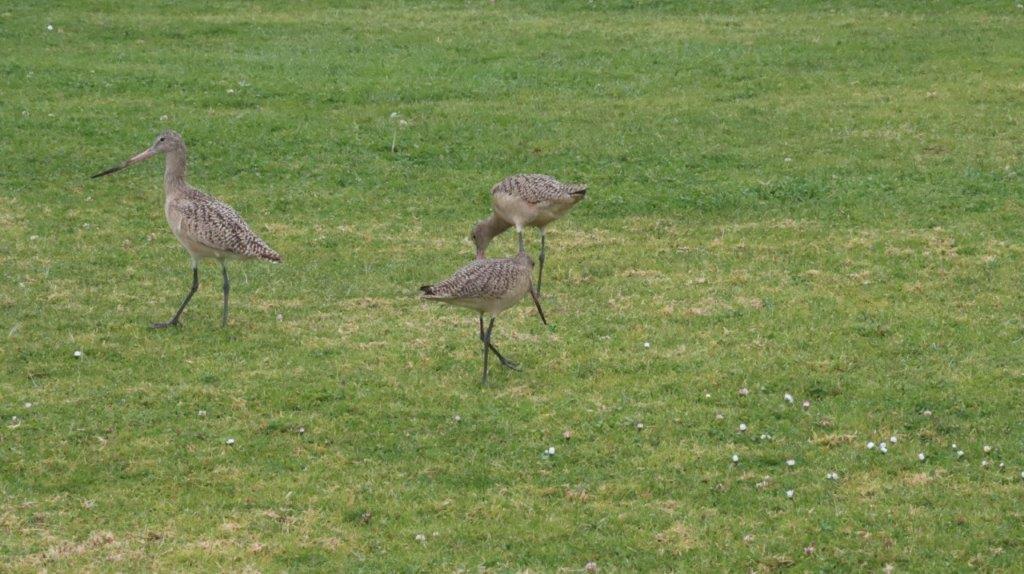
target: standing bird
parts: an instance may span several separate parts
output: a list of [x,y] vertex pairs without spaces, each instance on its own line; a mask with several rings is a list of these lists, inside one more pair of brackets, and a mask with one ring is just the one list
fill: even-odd
[[[491,342],[491,336],[496,316],[517,303],[529,292],[533,299],[543,323],[547,325],[537,294],[532,285],[533,261],[522,249],[516,257],[501,259],[477,259],[457,271],[449,278],[434,285],[427,285],[420,288],[424,299],[443,302],[472,309],[479,313],[479,336],[483,346],[483,369],[482,386],[486,386],[488,379],[488,357],[490,351],[495,354],[503,366],[518,371],[518,365],[506,359]],[[484,330],[484,313],[490,316],[488,327]]]
[[537,227],[540,231],[541,245],[539,259],[540,264],[536,292],[540,294],[545,257],[545,229],[548,224],[563,217],[568,211],[586,196],[587,185],[562,183],[550,176],[538,174],[521,174],[507,177],[491,189],[493,213],[474,227],[472,237],[476,247],[476,259],[484,259],[486,248],[492,239],[512,226],[516,227],[520,250],[524,250],[523,227]]
[[92,176],[96,178],[116,172],[161,153],[166,154],[164,182],[165,192],[165,214],[172,231],[191,257],[192,285],[186,297],[172,318],[167,322],[153,324],[154,329],[178,325],[180,316],[199,287],[198,264],[202,259],[213,258],[220,262],[223,278],[223,299],[222,326],[226,326],[228,318],[228,299],[230,287],[226,265],[228,259],[262,259],[280,263],[281,257],[254,233],[233,208],[209,195],[190,186],[186,181],[186,146],[181,136],[173,131],[165,131],[158,136],[151,147],[120,164]]

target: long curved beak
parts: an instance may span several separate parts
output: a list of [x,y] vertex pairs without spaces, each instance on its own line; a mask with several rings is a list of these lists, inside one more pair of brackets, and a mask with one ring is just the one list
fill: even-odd
[[91,176],[91,178],[96,178],[116,172],[143,161],[151,157],[158,152],[151,147],[127,160],[122,163]]
[[530,287],[530,293],[533,300],[538,311],[543,324],[547,325],[546,319],[540,304],[536,291],[532,285]]

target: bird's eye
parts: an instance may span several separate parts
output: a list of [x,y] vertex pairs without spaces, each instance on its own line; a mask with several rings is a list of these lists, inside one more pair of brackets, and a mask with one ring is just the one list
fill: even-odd
[[160,137],[158,141],[162,142],[166,140],[165,139],[164,137]]

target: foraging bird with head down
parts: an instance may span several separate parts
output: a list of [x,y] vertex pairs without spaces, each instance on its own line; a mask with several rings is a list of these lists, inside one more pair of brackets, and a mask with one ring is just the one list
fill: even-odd
[[[479,336],[483,346],[483,368],[482,385],[486,387],[488,379],[488,357],[490,352],[494,353],[502,365],[513,370],[519,370],[518,365],[504,357],[492,343],[491,337],[496,317],[505,310],[515,305],[528,293],[532,296],[543,324],[547,324],[537,294],[532,285],[533,260],[521,249],[516,257],[503,259],[477,259],[455,272],[450,278],[433,285],[427,285],[420,288],[424,299],[443,302],[472,309],[479,313]],[[484,330],[484,314],[490,315],[489,326]]]
[[534,227],[539,229],[541,241],[537,287],[537,293],[540,294],[545,258],[545,236],[546,226],[564,216],[586,196],[587,186],[582,184],[571,184],[563,183],[550,176],[539,174],[521,174],[507,177],[491,189],[493,213],[488,218],[476,224],[472,232],[472,238],[476,247],[477,259],[484,259],[486,248],[494,237],[515,226],[518,235],[519,249],[524,250],[523,228]]
[[281,257],[262,240],[230,206],[191,186],[186,181],[186,146],[181,136],[173,131],[165,131],[159,135],[150,147],[120,164],[91,176],[95,178],[116,172],[161,153],[166,155],[164,180],[165,196],[165,215],[174,235],[190,255],[192,267],[192,285],[183,302],[169,321],[153,324],[154,329],[179,325],[181,315],[199,287],[198,265],[202,259],[216,259],[221,265],[223,280],[222,326],[226,326],[228,318],[228,300],[230,288],[226,262],[230,259],[260,259],[280,263]]

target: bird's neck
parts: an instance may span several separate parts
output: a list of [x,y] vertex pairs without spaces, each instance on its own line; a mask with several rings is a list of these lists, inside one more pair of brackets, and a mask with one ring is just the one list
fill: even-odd
[[476,229],[476,233],[478,238],[477,249],[477,259],[484,259],[484,251],[493,238],[510,228],[512,224],[492,213],[493,214],[481,222]]
[[177,150],[166,153],[165,170],[165,188],[168,192],[185,186],[186,168],[186,152],[183,150]]

